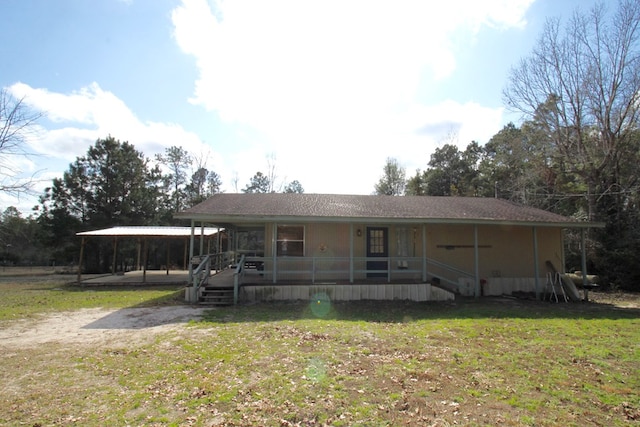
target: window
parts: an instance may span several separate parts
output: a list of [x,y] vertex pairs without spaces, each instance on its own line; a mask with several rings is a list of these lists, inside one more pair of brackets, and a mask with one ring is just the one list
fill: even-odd
[[[396,228],[397,242],[397,254],[399,258],[408,257],[409,253],[409,243],[408,232],[407,228]],[[408,269],[408,261],[405,259],[399,259],[397,262],[397,267],[400,269]]]
[[265,238],[264,228],[261,229],[246,229],[238,230],[236,235],[237,241],[237,248],[240,253],[244,253],[253,256],[264,256]]
[[396,230],[397,240],[397,253],[398,257],[409,257],[409,237],[407,228],[399,228]]
[[304,256],[304,226],[278,226],[277,231],[277,256]]
[[383,229],[369,229],[369,253],[372,255],[385,255],[386,251],[385,230]]

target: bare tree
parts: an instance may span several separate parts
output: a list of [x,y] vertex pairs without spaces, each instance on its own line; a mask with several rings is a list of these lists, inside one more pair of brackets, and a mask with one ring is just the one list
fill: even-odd
[[271,153],[266,157],[267,163],[267,169],[268,171],[266,177],[268,181],[268,185],[269,187],[267,192],[271,193],[276,192],[276,180],[278,177],[276,171],[276,157],[275,153]]
[[232,182],[234,193],[239,193],[238,187],[239,181],[239,176],[237,171],[234,171],[233,173]]
[[539,128],[555,149],[563,169],[580,177],[587,187],[589,219],[595,219],[597,197],[619,191],[621,183],[615,172],[625,160],[625,153],[633,138],[633,132],[638,128],[640,105],[640,3],[634,0],[622,0],[610,20],[604,5],[597,5],[586,14],[576,11],[563,29],[560,19],[548,20],[541,37],[530,56],[522,60],[518,66],[512,69],[504,96],[507,103],[514,109],[521,112]]
[[15,196],[30,192],[34,182],[34,175],[25,179],[19,178],[23,172],[17,165],[16,157],[29,157],[35,155],[27,149],[28,138],[34,134],[36,121],[43,117],[42,113],[32,111],[24,104],[24,98],[16,99],[5,89],[1,89],[0,94],[0,191]]

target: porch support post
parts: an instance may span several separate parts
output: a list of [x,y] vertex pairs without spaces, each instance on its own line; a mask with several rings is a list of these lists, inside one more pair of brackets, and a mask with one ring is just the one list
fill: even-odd
[[562,274],[566,273],[566,263],[565,242],[565,236],[566,232],[563,228],[563,230],[561,230],[561,262],[560,271]]
[[584,293],[584,300],[588,302],[588,289],[587,276],[586,253],[586,241],[585,230],[583,227],[581,230],[581,261],[582,277],[582,281]]
[[217,226],[216,241],[216,247],[215,251],[217,255],[216,258],[216,268],[218,271],[222,270],[222,266],[221,245],[220,226]]
[[479,265],[479,256],[478,233],[478,228],[477,223],[474,227],[474,269],[475,291],[475,297],[479,299],[481,291],[480,288]]
[[426,224],[422,224],[422,252],[423,256],[422,263],[422,278],[423,282],[427,282],[428,277],[427,274],[427,245],[426,228]]
[[188,264],[189,278],[189,283],[192,283],[193,279],[193,265],[192,261],[194,256],[195,236],[195,221],[191,219],[191,233],[190,237],[189,256]]
[[201,222],[200,227],[200,250],[199,255],[204,255],[204,224],[205,223]]
[[118,240],[117,236],[115,236],[113,242],[113,250],[112,269],[112,275],[114,275],[116,274],[116,270],[117,250],[117,246]]
[[277,223],[274,222],[272,225],[272,261],[273,265],[272,270],[273,272],[272,283],[275,284],[277,283]]
[[540,298],[540,282],[539,271],[538,252],[538,248],[537,227],[535,226],[532,227],[533,239],[534,263],[534,271],[535,289],[536,299],[539,300]]
[[354,228],[353,224],[350,224],[350,230],[349,228],[350,238],[349,261],[349,280],[352,285],[354,282]]
[[77,283],[79,284],[81,283],[82,275],[82,269],[83,263],[84,251],[86,240],[85,242],[85,237],[82,237],[81,242],[80,252],[79,259],[77,275]]

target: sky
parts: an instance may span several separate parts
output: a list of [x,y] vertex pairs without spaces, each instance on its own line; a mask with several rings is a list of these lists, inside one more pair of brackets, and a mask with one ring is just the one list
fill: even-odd
[[[4,35],[0,50],[0,85],[32,111],[44,114],[25,143],[32,156],[8,158],[17,177],[35,177],[35,194],[41,194],[99,139],[111,136],[130,143],[151,160],[171,146],[182,147],[207,168],[220,174],[225,192],[240,192],[258,170],[266,174],[274,166],[276,189],[296,179],[307,193],[372,194],[388,158],[395,158],[409,177],[426,168],[433,150],[449,142],[463,149],[472,141],[484,144],[509,122],[519,123],[521,117],[505,108],[502,96],[511,68],[530,53],[548,18],[568,19],[577,7],[591,8],[592,0],[388,0],[1,0],[0,23]],[[13,205],[26,215],[37,202],[37,195],[14,198],[0,193],[0,210]]]

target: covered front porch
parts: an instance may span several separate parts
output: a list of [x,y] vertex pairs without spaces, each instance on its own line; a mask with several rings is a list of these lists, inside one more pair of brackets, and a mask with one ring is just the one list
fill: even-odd
[[[191,259],[198,262],[191,265],[189,300],[196,302],[207,289],[227,287],[234,302],[241,300],[307,298],[321,288],[335,299],[450,299],[456,294],[476,297],[528,292],[541,299],[545,293],[550,265],[554,265],[560,275],[564,272],[565,261],[563,228],[579,228],[583,235],[589,224],[576,222],[554,214],[496,199],[312,195],[262,194],[220,194],[177,216],[191,221]],[[201,251],[197,257],[194,242],[199,229],[206,226],[224,229],[229,253],[216,255],[217,260]],[[209,272],[217,269],[211,265],[231,266],[232,272],[226,286],[216,285]],[[583,244],[583,272],[586,264]]]
[[[421,274],[419,270],[412,271],[407,268],[402,270],[402,274],[385,273],[386,277],[366,277],[366,275],[354,280],[342,279],[344,272],[327,268],[326,259],[318,260],[307,260],[297,263],[287,262],[288,270],[281,267],[278,274],[263,268],[267,261],[262,257],[249,257],[241,256],[240,262],[224,270],[208,274],[206,263],[200,265],[194,272],[190,297],[187,289],[187,299],[191,302],[214,301],[226,301],[243,302],[282,300],[308,300],[327,298],[334,301],[377,300],[445,301],[455,299],[454,287],[450,285],[449,289],[436,283],[423,281],[417,278]],[[359,272],[380,275],[381,270],[365,270]],[[333,259],[337,263],[345,263],[349,260]],[[311,267],[309,270],[304,269],[309,262]],[[274,265],[278,267],[281,263],[277,260]],[[359,262],[366,263],[366,259]]]

